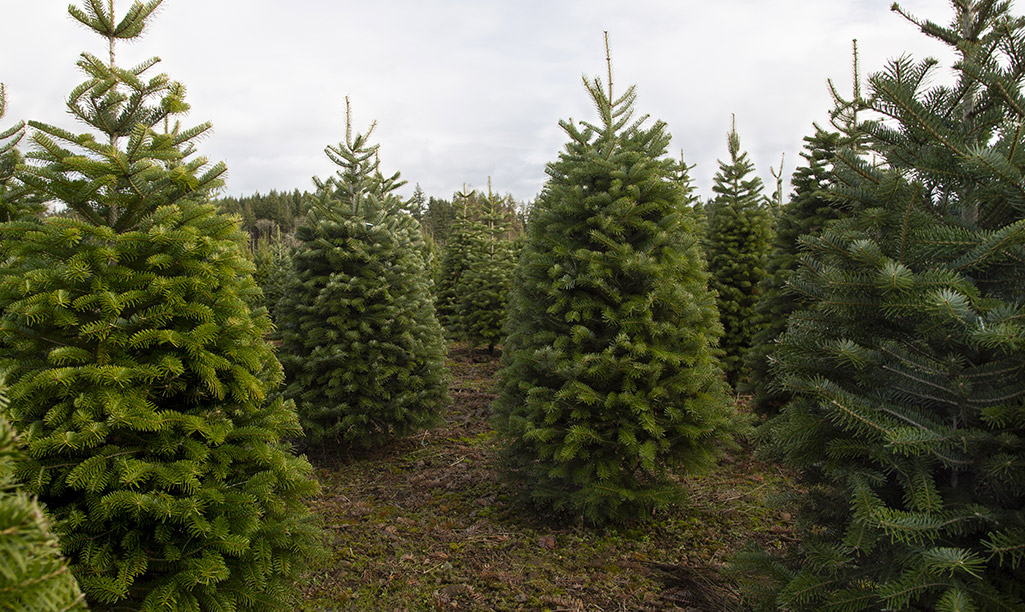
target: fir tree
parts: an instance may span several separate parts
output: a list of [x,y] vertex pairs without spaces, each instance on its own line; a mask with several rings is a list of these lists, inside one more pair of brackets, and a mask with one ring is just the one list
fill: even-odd
[[749,374],[749,383],[740,389],[753,394],[752,404],[759,413],[765,415],[775,414],[789,395],[772,382],[769,365],[776,338],[785,331],[787,316],[805,305],[800,297],[787,289],[788,280],[798,266],[801,236],[820,234],[827,223],[841,216],[836,201],[829,196],[827,190],[831,182],[832,158],[840,141],[840,133],[828,132],[816,126],[815,134],[805,138],[805,150],[802,154],[808,164],[795,171],[792,181],[794,191],[790,200],[782,209],[776,227],[773,245],[767,261],[766,274],[761,282],[759,299],[755,307],[755,314],[760,326],[745,357],[745,367]]
[[12,479],[13,464],[22,459],[24,454],[8,422],[2,415],[7,403],[0,389],[0,558],[4,559],[0,567],[0,610],[15,612],[25,610],[48,612],[85,609],[84,597],[61,554],[55,538],[51,535],[48,521],[36,500],[22,491]]
[[706,209],[697,194],[697,189],[690,174],[695,165],[687,164],[681,149],[680,159],[671,178],[676,182],[681,192],[681,197],[694,223],[694,233],[698,236],[703,238],[707,233],[707,216]]
[[296,400],[302,421],[311,438],[322,441],[338,440],[352,446],[371,447],[433,423],[447,402],[444,336],[436,317],[425,270],[421,229],[394,191],[401,185],[398,173],[386,178],[379,172],[378,146],[368,144],[373,127],[365,134],[353,134],[348,113],[345,141],[326,150],[330,159],[341,168],[335,176],[319,184],[310,215],[296,233],[301,245],[295,256],[294,283],[278,307],[283,356],[288,384],[285,395]]
[[548,166],[549,180],[534,208],[513,286],[499,395],[493,407],[495,426],[504,448],[509,473],[536,504],[592,522],[645,516],[673,501],[680,491],[669,475],[678,468],[706,465],[713,457],[716,444],[726,435],[732,412],[712,348],[720,330],[691,216],[687,215],[676,175],[679,167],[664,155],[670,138],[662,121],[644,128],[645,119],[633,121],[634,89],[615,99],[597,80],[585,84],[601,115],[598,124],[560,122],[570,139],[559,159]]
[[493,352],[495,344],[501,340],[507,305],[509,285],[515,264],[515,254],[512,242],[505,237],[511,226],[507,213],[497,195],[491,192],[489,180],[488,198],[482,204],[478,231],[467,232],[470,237],[465,269],[459,280],[456,293],[459,300],[460,329],[471,346],[487,345],[489,353]]
[[455,214],[443,250],[437,284],[437,316],[450,338],[466,338],[460,313],[461,303],[459,288],[464,273],[470,264],[470,256],[475,243],[483,238],[483,228],[475,217],[477,213],[476,206],[477,195],[475,191],[467,192],[463,191],[455,194],[454,202]]
[[408,202],[407,208],[416,220],[420,223],[427,211],[427,197],[419,184],[414,187],[414,191]]
[[275,310],[279,302],[285,295],[291,282],[293,267],[294,236],[282,234],[279,227],[277,232],[272,236],[261,237],[258,241],[253,256],[255,268],[254,278],[261,290],[260,301],[256,304],[266,309],[271,319],[275,321]]
[[30,457],[19,465],[17,475],[50,511],[63,549],[89,602],[105,609],[241,610],[283,606],[292,598],[298,573],[319,542],[302,499],[317,490],[310,465],[280,441],[300,431],[292,406],[264,399],[268,388],[280,378],[280,368],[264,336],[271,326],[266,316],[253,316],[247,304],[257,293],[238,226],[207,203],[208,192],[220,185],[224,167],[196,156],[194,142],[209,130],[209,124],[184,129],[177,120],[187,109],[183,87],[165,75],[147,76],[156,58],[125,70],[116,63],[117,42],[139,37],[160,0],[133,4],[121,20],[116,18],[113,1],[91,0],[82,8],[70,6],[71,16],[108,42],[109,60],[84,53],[78,63],[89,79],[71,92],[69,113],[92,130],[81,134],[33,121],[34,150],[21,177],[27,187],[66,206],[70,215],[0,225],[0,370],[10,386],[7,415],[22,434]]
[[800,475],[808,492],[799,509],[801,544],[783,559],[761,559],[769,577],[767,608],[801,610],[1025,610],[1025,332],[1022,325],[1025,289],[1025,192],[1025,99],[1020,88],[1025,71],[1025,19],[1011,14],[1009,2],[966,0],[952,3],[955,13],[951,27],[916,22],[924,33],[949,45],[959,56],[952,85],[930,86],[939,62],[901,57],[870,78],[869,119],[861,121],[852,137],[865,139],[868,156],[850,145],[837,150],[831,195],[841,200],[853,213],[829,225],[821,237],[809,240],[792,283],[810,306],[793,314],[778,351],[776,371],[793,397],[771,424],[774,443]]
[[734,125],[728,136],[729,162],[719,162],[719,169],[714,178],[713,190],[716,195],[707,208],[707,238],[706,249],[711,280],[710,286],[717,294],[717,304],[724,332],[720,344],[724,352],[724,368],[729,382],[734,385],[744,378],[742,360],[759,328],[759,322],[754,311],[758,298],[758,284],[764,278],[766,261],[772,238],[772,218],[762,194],[761,178],[748,176],[755,170],[745,153],[741,150],[739,137]]
[[422,254],[424,260],[425,272],[426,277],[429,283],[431,295],[437,300],[437,286],[436,279],[439,278],[441,271],[441,262],[442,254],[441,249],[431,233],[422,230],[422,237],[423,241]]

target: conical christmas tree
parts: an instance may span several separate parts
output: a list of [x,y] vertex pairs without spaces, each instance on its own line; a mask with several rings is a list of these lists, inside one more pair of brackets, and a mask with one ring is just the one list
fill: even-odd
[[746,377],[743,368],[743,358],[760,326],[754,310],[759,296],[758,285],[765,276],[765,265],[772,239],[772,217],[762,193],[761,178],[748,176],[755,170],[745,153],[741,150],[739,137],[734,126],[728,136],[729,162],[719,162],[719,169],[714,178],[713,190],[717,196],[708,204],[706,250],[711,278],[710,286],[717,294],[717,304],[724,331],[720,344],[724,352],[724,366],[729,383],[736,384]]
[[868,151],[842,147],[835,157],[832,193],[854,213],[829,225],[822,236],[807,242],[803,263],[792,282],[810,306],[792,315],[777,352],[776,374],[794,397],[770,424],[776,447],[799,472],[808,494],[799,508],[801,542],[787,558],[770,560],[768,608],[800,610],[1025,610],[1025,328],[1022,324],[1025,290],[1025,190],[1025,99],[1020,88],[1025,68],[1025,19],[1011,15],[1009,2],[964,0],[952,3],[956,14],[950,27],[920,22],[921,31],[949,45],[959,56],[952,85],[930,86],[938,61],[914,62],[906,55],[870,78],[869,119],[859,123],[852,137],[864,138]]
[[464,273],[470,264],[470,255],[473,250],[475,242],[482,239],[483,227],[476,221],[478,196],[475,191],[467,192],[456,192],[454,199],[454,216],[441,258],[437,287],[437,315],[448,336],[455,339],[465,339],[465,332],[460,314],[461,308],[460,285]]
[[400,184],[397,174],[386,178],[379,172],[378,146],[367,143],[373,128],[365,134],[353,134],[348,113],[346,141],[327,149],[328,156],[340,167],[336,177],[320,182],[308,220],[296,230],[301,245],[295,256],[294,283],[278,307],[278,323],[288,384],[285,395],[296,400],[304,427],[313,440],[343,442],[351,446],[370,447],[434,423],[447,401],[444,336],[436,317],[425,270],[421,229],[394,191]]
[[239,610],[283,606],[292,597],[298,573],[319,542],[302,499],[317,490],[310,465],[280,441],[300,430],[292,406],[264,399],[268,388],[280,378],[280,368],[264,336],[271,326],[266,316],[254,317],[247,305],[257,293],[238,227],[206,202],[209,191],[219,185],[224,168],[195,156],[193,144],[210,126],[184,128],[174,119],[186,110],[182,86],[161,75],[147,76],[156,58],[126,70],[115,64],[117,42],[138,37],[160,2],[135,3],[119,21],[112,1],[90,0],[84,8],[70,7],[71,16],[105,39],[109,61],[84,53],[78,63],[89,79],[71,92],[69,113],[94,130],[80,135],[51,125],[32,123],[35,148],[22,179],[28,187],[67,207],[68,215],[0,225],[0,368],[10,387],[8,416],[24,437],[30,459],[19,464],[18,477],[50,510],[62,547],[89,602],[106,609]]
[[504,447],[510,473],[537,504],[594,522],[644,516],[672,501],[680,489],[669,477],[677,468],[705,465],[713,458],[717,443],[727,435],[732,410],[712,347],[720,331],[697,236],[675,177],[678,167],[665,156],[669,138],[661,121],[644,128],[644,119],[633,121],[634,89],[615,99],[596,81],[586,86],[601,115],[597,125],[560,122],[571,139],[558,159],[547,167],[550,178],[534,208],[514,282],[498,399],[494,403],[495,425]]
[[491,193],[489,180],[488,198],[482,204],[478,231],[470,232],[469,251],[466,257],[466,266],[458,282],[456,294],[459,299],[460,328],[471,347],[486,345],[490,354],[501,339],[506,315],[509,287],[516,261],[512,242],[505,237],[510,227],[508,216],[496,194]]
[[283,235],[279,228],[274,235],[262,237],[258,240],[253,255],[255,268],[254,279],[261,288],[261,299],[257,304],[267,309],[268,316],[273,320],[277,319],[275,311],[278,303],[285,295],[291,282],[293,270],[293,252],[295,244],[294,235]]

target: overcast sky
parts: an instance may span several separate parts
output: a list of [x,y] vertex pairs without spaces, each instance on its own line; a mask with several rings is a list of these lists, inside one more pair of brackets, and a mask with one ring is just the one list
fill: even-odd
[[[188,87],[192,123],[211,121],[215,130],[200,146],[201,154],[228,163],[227,194],[312,188],[311,176],[327,177],[335,170],[322,150],[344,138],[344,97],[351,97],[356,130],[375,120],[383,170],[403,173],[406,196],[418,182],[427,194],[446,198],[464,185],[485,189],[490,175],[495,190],[526,201],[537,196],[545,179],[544,164],[555,159],[567,139],[558,125],[559,119],[594,120],[595,114],[580,78],[606,75],[602,31],[610,31],[615,85],[620,92],[631,83],[637,85],[637,111],[668,122],[675,156],[682,147],[702,196],[708,197],[719,158],[727,157],[726,136],[734,112],[741,141],[771,191],[771,169],[785,152],[785,176],[793,173],[803,141],[815,121],[825,124],[831,104],[827,78],[849,94],[851,87],[851,39],[858,39],[863,74],[876,71],[901,54],[950,60],[944,47],[922,35],[915,26],[889,10],[889,0],[474,0],[166,0],[143,39],[121,48],[120,63],[129,66],[156,55],[164,61],[157,67]],[[37,119],[79,131],[64,110],[67,93],[84,79],[74,64],[82,50],[103,56],[104,44],[67,15],[67,0],[0,0],[5,31],[0,36],[0,80],[7,85],[9,108],[1,128],[18,119]],[[950,4],[942,0],[904,0],[901,5],[914,15],[947,24]],[[117,0],[121,14],[129,1]]]

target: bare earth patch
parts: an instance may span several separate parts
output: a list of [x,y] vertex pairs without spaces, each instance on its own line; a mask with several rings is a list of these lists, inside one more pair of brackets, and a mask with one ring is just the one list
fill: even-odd
[[329,532],[331,556],[323,568],[308,578],[304,610],[539,610],[564,611],[661,610],[745,610],[732,583],[720,573],[726,558],[751,540],[769,548],[781,546],[790,539],[789,515],[769,504],[770,497],[791,485],[785,475],[773,465],[754,460],[749,451],[728,455],[712,473],[682,479],[690,501],[646,523],[599,529],[554,522],[517,503],[515,492],[499,479],[494,434],[488,421],[497,358],[456,345],[450,355],[452,405],[442,425],[365,455],[350,457],[312,457],[324,490],[311,506]]

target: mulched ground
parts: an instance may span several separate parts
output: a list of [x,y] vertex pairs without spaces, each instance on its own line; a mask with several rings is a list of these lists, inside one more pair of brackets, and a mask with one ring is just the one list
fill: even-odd
[[455,346],[449,359],[452,404],[443,425],[358,457],[311,456],[322,483],[322,493],[311,505],[329,533],[330,560],[308,580],[304,610],[547,610],[556,611],[667,610],[745,610],[734,585],[721,574],[725,559],[750,541],[769,548],[783,546],[790,538],[790,515],[770,503],[770,497],[792,485],[781,470],[753,459],[749,450],[728,455],[713,473],[681,480],[690,497],[686,504],[647,523],[600,529],[549,521],[516,502],[515,492],[502,482],[495,464],[496,448],[488,418],[497,358]]

